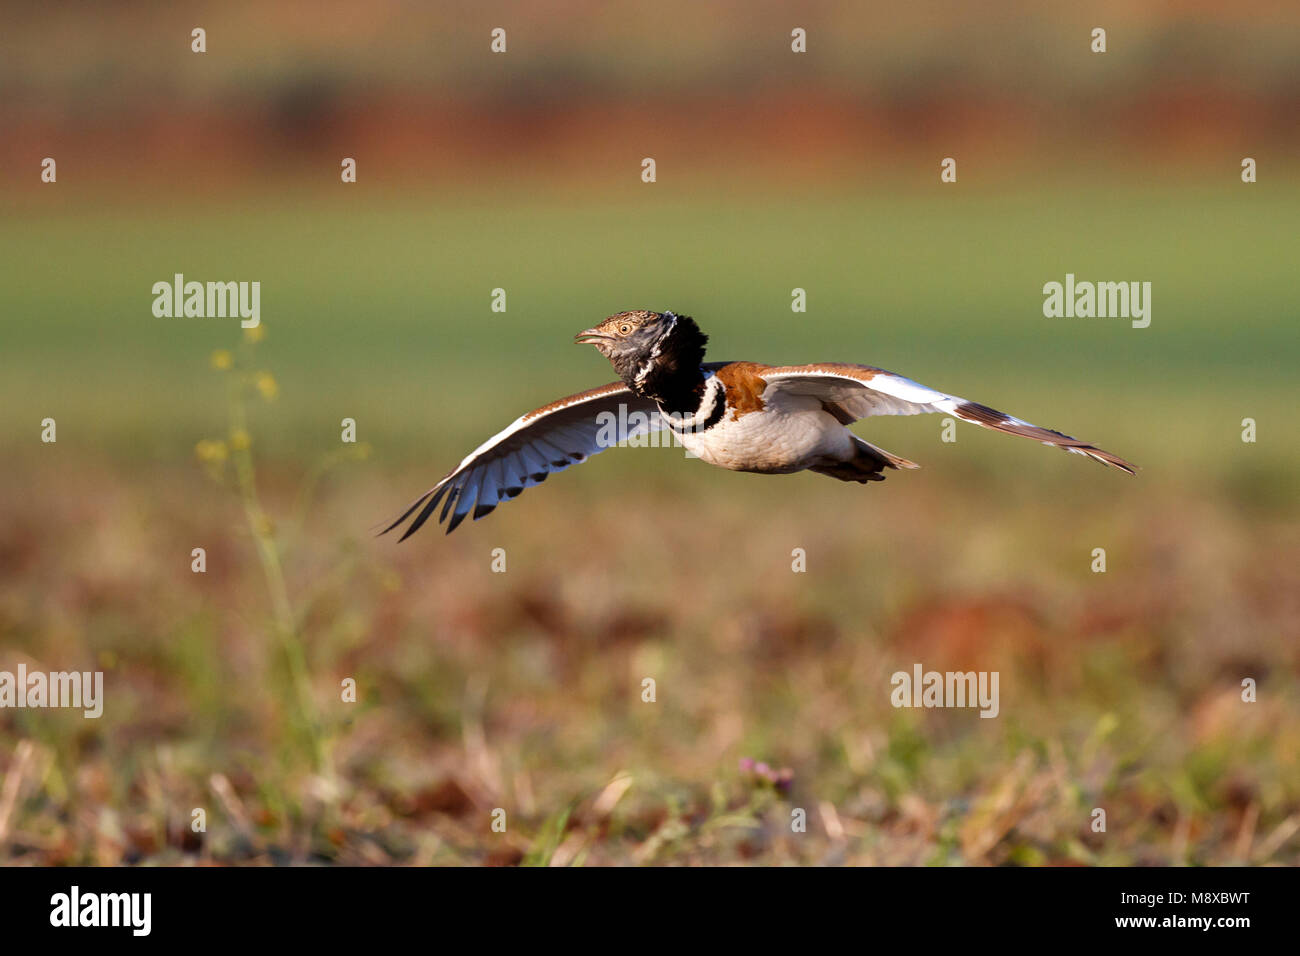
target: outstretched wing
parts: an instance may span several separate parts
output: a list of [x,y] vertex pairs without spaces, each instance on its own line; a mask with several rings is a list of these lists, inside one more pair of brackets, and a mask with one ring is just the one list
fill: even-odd
[[401,541],[417,531],[443,502],[439,522],[446,521],[449,534],[471,513],[475,521],[491,512],[501,502],[518,496],[524,488],[541,483],[547,476],[628,439],[663,427],[663,418],[653,400],[638,397],[620,382],[565,397],[524,415],[473,451],[452,471],[407,508],[402,514],[379,534],[386,534],[414,516]]
[[767,384],[763,394],[765,401],[771,394],[780,393],[812,396],[822,399],[832,411],[842,411],[841,420],[847,422],[874,415],[908,415],[938,412],[950,414],[965,421],[1005,433],[1029,438],[1118,468],[1131,475],[1136,470],[1130,463],[1093,445],[1056,431],[1040,427],[980,404],[937,391],[885,370],[853,364],[822,363],[809,365],[770,368],[759,373]]

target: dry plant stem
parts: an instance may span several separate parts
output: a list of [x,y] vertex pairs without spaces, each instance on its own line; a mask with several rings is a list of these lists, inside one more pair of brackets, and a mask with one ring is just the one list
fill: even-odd
[[[287,661],[300,715],[308,730],[312,744],[314,768],[317,772],[332,777],[331,761],[318,721],[308,676],[305,651],[300,639],[284,576],[279,550],[270,522],[257,495],[251,445],[246,442],[240,447],[232,447],[232,457],[240,496],[268,588],[274,617],[274,625]],[[232,377],[230,404],[231,435],[247,435],[246,414],[242,396],[242,383],[238,377]]]
[[291,554],[301,538],[304,524],[318,485],[325,475],[342,461],[342,456],[336,452],[318,461],[307,474],[300,487],[290,521],[284,537],[286,542],[285,549]]

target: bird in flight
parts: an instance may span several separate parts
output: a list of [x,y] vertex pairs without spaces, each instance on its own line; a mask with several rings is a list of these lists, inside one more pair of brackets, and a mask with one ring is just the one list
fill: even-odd
[[442,504],[438,519],[450,534],[469,515],[476,521],[553,473],[637,436],[669,428],[685,448],[705,462],[734,471],[779,475],[808,470],[844,481],[863,483],[884,480],[886,469],[913,469],[920,466],[863,440],[845,426],[871,415],[906,415],[940,412],[990,429],[1039,441],[1134,474],[1132,464],[1091,444],[874,367],[839,362],[777,367],[749,362],[703,362],[707,337],[692,318],[670,312],[630,311],[616,314],[574,337],[579,344],[592,344],[610,361],[621,381],[562,398],[525,414],[478,447],[380,533],[386,534],[409,521],[401,540],[418,531]]

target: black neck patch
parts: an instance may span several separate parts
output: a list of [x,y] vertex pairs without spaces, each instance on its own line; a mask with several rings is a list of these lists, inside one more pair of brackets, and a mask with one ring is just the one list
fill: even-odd
[[698,410],[702,400],[705,381],[701,366],[708,338],[691,317],[665,313],[675,320],[672,329],[655,347],[651,357],[646,357],[649,367],[641,366],[625,369],[616,367],[624,381],[638,394],[654,399],[666,412],[688,417]]
[[702,433],[716,425],[722,418],[726,410],[726,393],[725,386],[721,386],[716,393],[713,407],[703,420],[683,425],[682,418],[694,419],[703,408],[707,389],[707,381],[703,381],[699,389],[693,409],[673,411],[660,402],[660,408],[670,429],[678,435]]

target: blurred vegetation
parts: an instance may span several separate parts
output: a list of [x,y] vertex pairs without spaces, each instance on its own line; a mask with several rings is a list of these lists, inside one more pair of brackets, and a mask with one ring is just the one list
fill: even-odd
[[[355,156],[366,187],[559,180],[582,188],[635,175],[642,156],[655,155],[667,181],[710,166],[732,172],[755,167],[785,184],[827,181],[828,174],[873,182],[889,170],[882,158],[905,156],[927,185],[940,156],[958,156],[965,176],[1006,180],[1060,161],[1118,166],[1126,177],[1161,179],[1188,163],[1229,174],[1246,154],[1258,159],[1267,181],[1298,181],[1285,170],[1300,141],[1300,68],[1294,55],[1300,8],[1288,0],[1150,6],[1107,0],[1079,9],[1031,0],[998,0],[966,5],[928,0],[903,5],[835,0],[790,5],[728,0],[617,4],[578,0],[557,3],[383,2],[364,6],[340,0],[291,0],[271,5],[239,0],[167,7],[140,2],[36,8],[5,3],[4,57],[0,57],[0,161],[13,172],[0,189],[33,196],[40,180],[19,173],[53,154],[74,181],[119,191],[207,194],[254,179],[296,184],[334,180],[341,156]],[[190,32],[200,26],[208,32],[207,53],[191,53]],[[1108,30],[1107,53],[1091,53],[1091,30]],[[507,53],[490,53],[490,32],[506,29]],[[790,52],[793,28],[807,30],[807,53]]]
[[[211,4],[160,11],[144,4],[5,11],[1,159],[0,310],[0,668],[104,669],[107,704],[99,721],[56,710],[0,710],[0,861],[8,863],[690,864],[697,863],[1001,864],[1300,863],[1300,533],[1295,260],[1300,184],[1293,167],[1299,79],[1288,45],[1300,13],[1293,3],[1146,10],[1111,1],[1078,13],[1031,3],[801,6],[663,4]],[[924,467],[865,489],[811,476],[729,475],[664,448],[604,454],[445,539],[432,528],[402,545],[368,533],[521,411],[612,378],[608,365],[570,337],[607,313],[665,307],[697,316],[718,359],[866,361],[1093,441],[1141,465],[1137,478],[972,427],[942,443],[940,417],[871,419],[856,431]],[[154,318],[151,285],[180,271],[189,279],[261,281],[264,342],[243,341],[236,320]],[[1001,673],[1001,715],[891,708],[889,675],[914,665]],[[1041,287],[1065,276],[1153,283],[1153,322],[1043,318]],[[1111,32],[1105,61],[1087,54],[1087,31],[1101,21]],[[341,419],[355,418],[366,456],[340,445]],[[489,28],[509,28],[509,57],[485,54]],[[809,56],[786,55],[792,25],[809,29]],[[938,184],[938,158],[958,156],[958,184]],[[338,183],[339,158],[358,156],[359,183]],[[40,157],[58,156],[58,184],[38,182]],[[209,54],[188,53],[192,26],[208,28]],[[1260,182],[1239,182],[1244,155],[1260,159]],[[642,156],[659,159],[657,183],[638,181]],[[38,441],[44,417],[58,420],[57,444]],[[1258,703],[1241,702],[1242,678],[1258,680]],[[207,549],[207,573],[190,572],[192,548]],[[807,290],[808,313],[789,311],[793,288]],[[1242,419],[1257,420],[1258,442],[1241,442]]]
[[[93,723],[57,711],[0,713],[0,751],[15,800],[2,828],[7,859],[26,862],[241,861],[628,863],[732,862],[971,863],[1295,862],[1300,811],[1296,461],[1288,224],[1296,220],[1296,196],[1169,190],[934,199],[905,194],[770,199],[622,198],[578,208],[486,198],[398,207],[291,197],[236,208],[118,209],[7,220],[2,227],[5,439],[14,461],[0,496],[0,625],[7,665],[106,669],[106,715]],[[863,359],[1095,440],[1144,466],[1134,480],[1058,453],[968,428],[944,445],[937,418],[870,420],[857,430],[925,467],[866,489],[808,476],[765,478],[716,472],[667,449],[614,451],[559,477],[448,539],[426,532],[401,546],[367,534],[484,437],[530,406],[610,378],[603,360],[570,344],[571,333],[610,311],[641,305],[693,311],[713,337],[715,356],[767,360]],[[229,433],[221,376],[239,332],[234,320],[153,318],[149,287],[178,268],[195,279],[261,277],[265,340],[245,370],[258,494],[284,551],[325,763],[301,742],[299,702],[242,504],[204,479],[193,447]],[[1043,318],[1040,285],[1065,273],[1153,280],[1153,324]],[[920,660],[927,668],[1000,670],[1003,715],[891,709],[888,675]],[[318,480],[316,503],[296,520],[302,480],[339,446],[339,420],[350,415],[375,454]],[[740,764],[745,757],[791,773],[781,788]],[[792,286],[809,289],[809,313],[789,313]],[[56,446],[36,441],[46,414],[60,423]],[[187,831],[192,807],[209,809],[208,834]],[[1260,703],[1240,703],[1241,677],[1260,681]],[[1108,810],[1108,834],[1088,830],[1094,806]],[[207,547],[208,573],[189,572],[194,546]],[[1245,416],[1258,418],[1259,443],[1239,441]],[[1108,573],[1090,573],[1091,549],[1107,548]],[[488,311],[494,287],[508,289],[506,314]],[[343,678],[358,680],[358,704],[340,702]],[[807,549],[808,574],[790,572],[794,547]],[[640,702],[643,677],[657,679],[658,702]],[[490,573],[495,547],[506,549],[508,573]],[[790,832],[793,809],[807,811],[808,833]],[[496,807],[508,811],[505,835],[489,828]]]
[[[1257,97],[1300,94],[1292,34],[1300,14],[1287,0],[1258,0],[1235,8],[1207,3],[1152,7],[1107,0],[1076,10],[1025,0],[995,0],[967,7],[934,0],[901,5],[824,0],[794,5],[717,0],[704,7],[689,0],[667,0],[651,5],[572,0],[540,5],[524,0],[393,2],[360,7],[342,0],[291,0],[269,7],[251,2],[200,2],[161,11],[139,0],[106,7],[36,10],[17,3],[4,3],[12,43],[0,79],[32,102],[67,100],[124,106],[113,94],[120,89],[134,102],[262,100],[328,102],[398,92],[571,103],[585,96],[626,96],[645,91],[691,97],[706,91],[741,91],[796,80],[907,105],[914,97],[961,93],[984,99],[999,91],[1054,105],[1091,99],[1140,99],[1144,90],[1208,84]],[[198,25],[211,37],[207,68],[176,73],[176,62],[190,56],[189,33]],[[783,69],[793,27],[806,29],[810,56]],[[1112,37],[1106,70],[1090,53],[1090,30],[1103,25]],[[488,56],[489,31],[507,29],[508,64]],[[42,56],[37,40],[58,44],[65,56]]]

